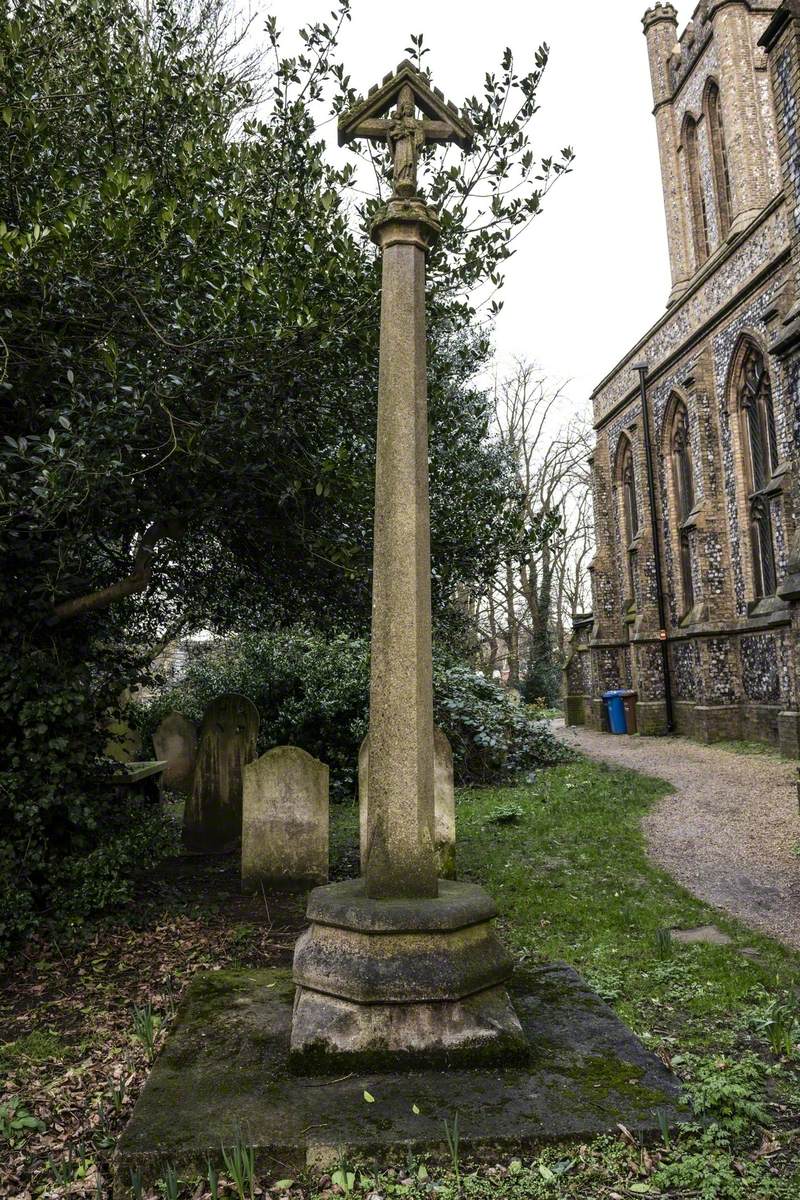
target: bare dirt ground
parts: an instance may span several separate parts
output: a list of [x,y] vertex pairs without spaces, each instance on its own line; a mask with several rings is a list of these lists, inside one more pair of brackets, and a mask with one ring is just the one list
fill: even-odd
[[657,803],[644,823],[650,857],[695,895],[793,948],[800,949],[800,829],[797,789],[797,764],[768,754],[745,754],[680,738],[613,736],[578,727],[565,728],[563,721],[552,721],[554,732],[567,744],[585,753],[589,758],[667,780],[676,790]]

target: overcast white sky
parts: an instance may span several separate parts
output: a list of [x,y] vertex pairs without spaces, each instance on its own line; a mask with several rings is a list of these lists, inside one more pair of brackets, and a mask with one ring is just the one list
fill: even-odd
[[[556,186],[540,216],[521,240],[508,268],[504,310],[497,321],[496,344],[501,361],[519,353],[533,359],[557,379],[571,379],[567,392],[571,406],[582,407],[593,388],[664,310],[669,290],[666,238],[647,53],[640,20],[650,0],[468,0],[405,0],[400,4],[368,0],[353,0],[353,19],[342,34],[341,57],[362,94],[405,56],[409,33],[423,32],[431,51],[426,60],[445,95],[459,105],[467,94],[480,93],[484,72],[497,68],[503,48],[510,45],[521,68],[542,40],[551,46],[551,58],[540,94],[541,111],[535,119],[533,148],[541,157],[571,143],[577,154],[574,172]],[[331,0],[265,0],[263,8],[274,13],[287,32],[303,23],[328,17]],[[696,3],[677,2],[682,31]]]

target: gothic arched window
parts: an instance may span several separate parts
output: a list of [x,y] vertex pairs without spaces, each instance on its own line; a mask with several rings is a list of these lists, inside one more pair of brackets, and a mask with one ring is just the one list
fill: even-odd
[[741,364],[739,380],[739,403],[746,416],[751,476],[753,491],[760,491],[766,486],[778,464],[777,440],[770,379],[763,353],[751,342]]
[[684,124],[683,137],[691,211],[693,239],[697,266],[699,266],[708,258],[709,250],[706,207],[699,162],[696,121],[691,117],[687,117]]
[[695,497],[688,412],[684,403],[679,401],[674,412],[671,434],[671,449],[674,491],[678,519],[681,573],[684,612],[689,613],[694,606],[694,591],[692,575],[691,549],[689,531],[685,526],[693,510]]
[[712,81],[707,88],[705,107],[714,172],[715,187],[720,229],[720,240],[724,241],[730,229],[732,218],[732,194],[725,136],[720,107],[720,93],[718,85]]
[[623,495],[625,518],[626,543],[630,546],[639,531],[639,520],[635,474],[631,443],[626,439],[622,453],[620,473],[623,489]]
[[681,525],[687,520],[694,506],[694,486],[688,413],[685,405],[681,402],[676,406],[672,427],[672,456],[675,490],[679,520]]
[[622,492],[622,498],[624,529],[624,538],[626,551],[629,592],[631,600],[635,599],[635,548],[634,543],[639,531],[639,514],[634,461],[632,447],[629,439],[624,435],[618,453],[618,476]]
[[748,343],[738,373],[736,383],[737,399],[742,419],[744,438],[747,448],[749,482],[748,495],[755,592],[757,598],[773,595],[776,589],[776,577],[772,523],[769,498],[765,493],[778,462],[777,440],[770,379],[764,355],[754,343]]

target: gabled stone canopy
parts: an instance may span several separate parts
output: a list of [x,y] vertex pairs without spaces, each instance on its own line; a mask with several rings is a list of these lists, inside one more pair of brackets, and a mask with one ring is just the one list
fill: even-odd
[[415,68],[409,60],[403,60],[394,71],[387,74],[380,85],[374,85],[365,100],[358,101],[351,109],[340,117],[338,124],[338,141],[340,146],[365,135],[367,131],[361,128],[365,123],[382,117],[397,100],[403,87],[407,85],[411,88],[416,106],[433,125],[426,127],[426,140],[454,141],[462,150],[468,151],[473,143],[475,131],[468,119],[461,114],[453,103],[446,100],[440,89],[430,87],[424,75]]

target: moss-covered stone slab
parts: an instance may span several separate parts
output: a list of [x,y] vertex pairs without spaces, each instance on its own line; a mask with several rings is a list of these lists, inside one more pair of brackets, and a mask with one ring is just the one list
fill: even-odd
[[584,1139],[614,1131],[619,1123],[642,1135],[659,1133],[659,1109],[670,1125],[689,1118],[678,1108],[679,1081],[639,1041],[570,967],[558,964],[525,973],[511,987],[513,1002],[532,1050],[526,1065],[459,1070],[351,1073],[342,1078],[294,1076],[288,1066],[294,984],[288,971],[221,971],[201,975],[192,983],[166,1047],[158,1059],[116,1151],[116,1182],[121,1195],[134,1169],[152,1180],[170,1163],[184,1170],[202,1170],[240,1137],[255,1148],[261,1170],[281,1172],[334,1157],[342,1146],[352,1153],[387,1157],[395,1147],[439,1151],[445,1138],[443,1122],[458,1113],[461,1144],[465,1152],[521,1149],[556,1140]]

